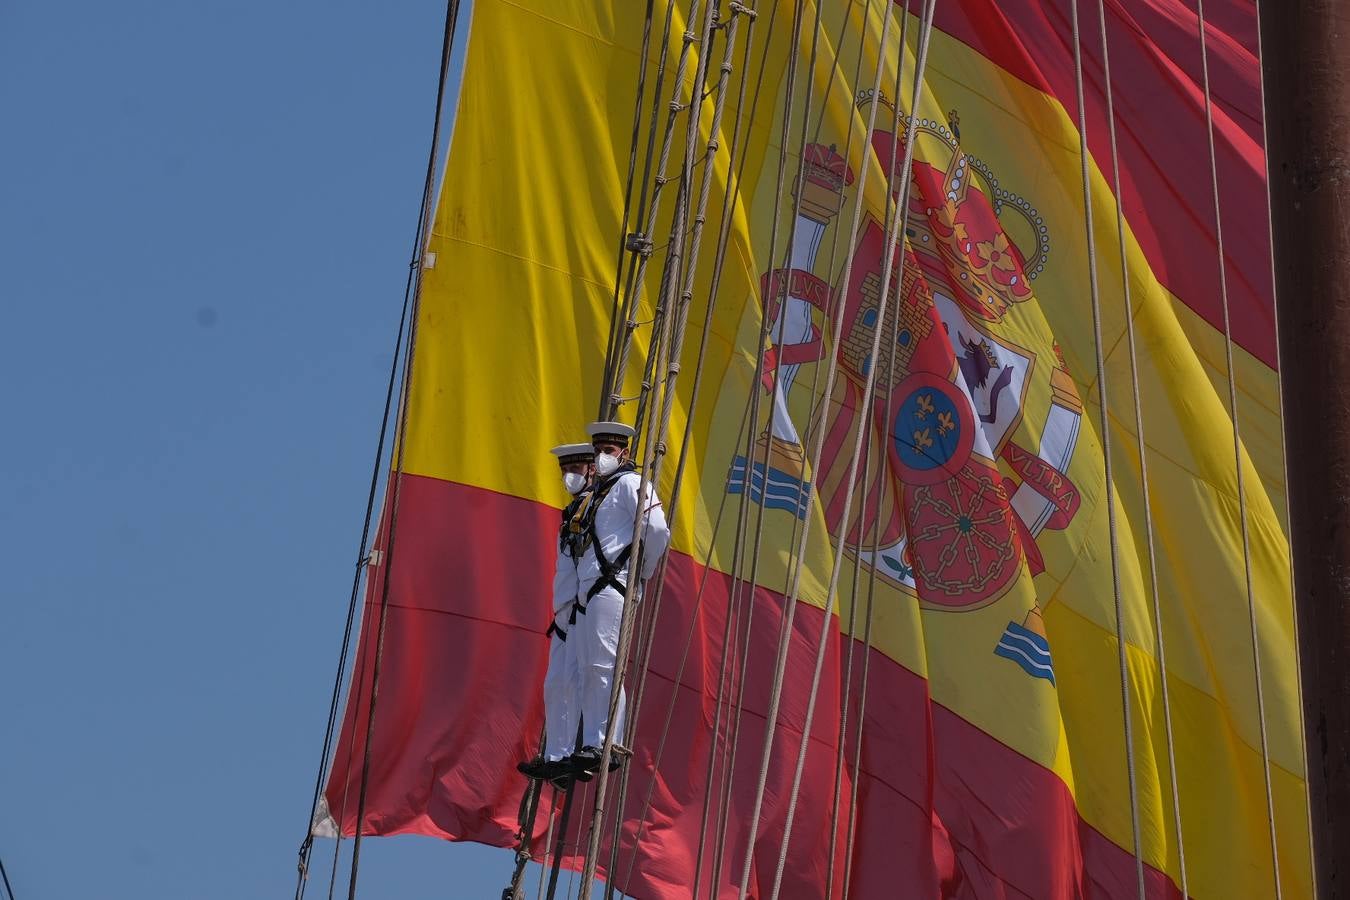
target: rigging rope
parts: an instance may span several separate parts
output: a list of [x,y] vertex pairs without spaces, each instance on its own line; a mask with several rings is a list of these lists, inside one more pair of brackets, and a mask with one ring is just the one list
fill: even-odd
[[[608,390],[608,416],[614,416],[623,399],[620,395],[626,374],[635,329],[639,323],[633,318],[638,296],[643,287],[651,254],[650,241],[656,226],[663,186],[670,181],[666,174],[677,121],[682,110],[697,109],[703,81],[697,79],[687,104],[679,102],[687,70],[690,46],[698,37],[686,27],[683,39],[662,146],[647,219],[643,230],[632,242],[640,248],[636,269],[630,267],[630,284],[625,290],[624,307],[628,314],[617,350],[617,363],[607,358],[605,366],[607,377],[605,386]],[[687,21],[697,20],[701,0],[692,0]],[[661,311],[658,307],[653,317],[653,347],[660,324]],[[700,46],[696,71],[703,71],[707,47]],[[682,228],[672,228],[672,235],[682,237]],[[664,276],[662,290],[657,299],[657,304],[665,296]],[[688,173],[682,172],[680,182],[683,187]],[[686,197],[677,197],[677,203],[689,201]],[[648,389],[645,385],[640,396],[645,395]]]
[[[711,281],[695,367],[695,376],[687,408],[691,411],[686,419],[669,506],[668,526],[673,530],[678,512],[678,502],[692,437],[694,414],[701,389],[704,363],[718,291],[729,239],[734,184],[739,185],[739,170],[734,178],[727,178]],[[736,26],[741,14],[749,15],[742,61],[737,111],[728,163],[735,163],[741,136],[741,127],[756,12],[757,0],[752,0],[748,8],[733,2],[723,63],[723,80],[727,76],[736,39]],[[635,734],[645,693],[651,654],[663,596],[667,556],[661,563],[661,575],[651,601],[650,628],[637,660],[639,679],[635,698],[627,725],[630,747]],[[625,766],[621,774],[609,872],[607,894],[612,897],[618,864],[620,830],[630,782],[631,766]],[[707,575],[706,563],[704,576],[690,616],[690,629],[675,681],[676,688],[672,695],[671,712],[675,701],[692,637]],[[721,523],[727,495],[724,491],[709,549],[709,563]],[[660,754],[671,719],[668,714],[654,767],[659,764]],[[711,154],[705,157],[705,179],[712,171]],[[642,825],[641,819],[634,840],[635,852]],[[720,129],[715,121],[711,134],[716,138]],[[644,818],[651,795],[649,790],[643,811]],[[694,269],[691,265],[689,282],[691,289]],[[742,152],[742,167],[746,158]]]
[[1092,209],[1093,200],[1091,187],[1081,40],[1077,0],[1071,0],[1071,10],[1081,167],[1084,203],[1084,220],[1088,253],[1088,268],[1100,417],[1100,432],[1104,459],[1105,495],[1108,522],[1117,643],[1120,674],[1134,855],[1139,899],[1146,900],[1133,736],[1133,727],[1124,621],[1115,502],[1115,486],[1109,427],[1109,421],[1095,237]]
[[[781,631],[770,699],[770,706],[766,715],[765,736],[755,797],[747,838],[746,852],[739,885],[740,898],[746,896],[763,802],[777,721],[792,625],[799,593],[801,568],[798,552],[792,587],[787,600]],[[870,136],[874,129],[878,103],[874,101],[879,92],[884,62],[884,51],[878,57],[872,92],[873,97],[866,134]],[[850,234],[856,234],[860,221],[866,182],[871,166],[865,165],[860,173],[854,215]],[[832,393],[837,371],[838,354],[831,354],[823,396],[829,397]],[[850,246],[841,283],[848,285],[857,248],[856,243]],[[825,428],[817,432],[814,451],[809,459],[813,467],[820,457],[825,437]],[[889,12],[885,15],[880,47],[886,46],[893,17]],[[838,305],[833,334],[841,334],[845,304]],[[803,525],[800,548],[806,545],[812,519],[808,517]],[[808,502],[817,487],[813,484],[806,491]]]
[[[898,203],[894,203],[885,250],[881,282],[883,289],[878,305],[878,322],[885,322],[891,293],[891,276],[897,274],[897,284],[902,283],[904,256],[902,252],[899,272],[892,272],[897,247],[901,245],[902,234],[901,221],[908,206],[918,104],[921,94],[936,0],[927,0],[920,30],[909,125],[901,174],[903,179]],[[816,660],[784,826],[771,898],[778,900],[806,758],[810,743],[810,732],[831,631],[845,544],[842,539],[837,542],[816,656]],[[867,420],[860,417],[845,488],[841,521],[848,523],[853,501],[861,452],[867,432]],[[868,367],[862,395],[870,405],[879,365]],[[879,327],[874,330],[870,358],[877,361],[883,329]],[[888,202],[895,194],[895,171],[892,165],[888,183]],[[893,136],[898,128],[900,105],[897,97],[894,108]],[[823,428],[820,439],[823,443]]]
[[[620,234],[626,250],[631,254],[627,271],[628,275],[619,316],[611,319],[610,332],[603,367],[600,406],[600,418],[612,418],[610,396],[622,387],[622,377],[617,384],[614,379],[615,354],[620,333],[619,322],[627,320],[630,333],[637,323],[629,321],[634,313],[633,307],[634,287],[637,270],[637,261],[653,251],[647,233]],[[647,214],[648,191],[655,157],[657,128],[667,60],[669,53],[669,40],[676,0],[667,0],[667,4],[657,68],[657,79],[652,96],[652,108],[641,184],[637,220],[644,221]],[[687,43],[681,48],[681,66],[677,81],[682,80],[684,55],[687,48]],[[659,193],[652,197],[654,207],[659,201]],[[666,135],[673,127],[673,123],[668,121]],[[640,64],[645,68],[647,61],[644,55]]]
[[[727,829],[736,744],[739,739],[740,718],[743,710],[744,686],[743,680],[738,691],[733,729],[726,762],[727,778],[718,825],[719,857]],[[839,56],[849,19],[852,3],[841,18],[839,37],[836,42],[835,62],[831,69],[830,78],[822,95],[823,102],[817,121],[814,140],[818,140],[838,65]],[[870,24],[871,0],[867,0],[862,11],[852,84],[856,85],[861,78],[863,51]],[[818,392],[821,366],[817,365],[813,369],[808,395],[810,399],[807,421],[815,424],[821,406],[828,399]],[[826,272],[834,275],[839,239],[842,229],[837,227],[832,230],[830,254]],[[833,292],[825,311],[825,323],[833,321],[837,304],[843,301],[842,292]],[[855,129],[851,117],[842,158],[846,160],[850,158]],[[788,547],[796,546],[798,520],[794,517]],[[748,618],[742,659],[748,656],[750,635]],[[838,197],[841,203],[846,185],[841,181],[838,190]],[[908,23],[906,19],[902,23],[902,46]],[[720,872],[720,861],[713,867]],[[789,586],[785,582],[784,595]]]
[[[673,718],[674,706],[678,699],[678,686],[681,682],[688,652],[697,623],[697,615],[707,581],[708,569],[722,522],[728,493],[724,491],[704,566],[704,575],[693,606],[693,610],[684,648],[674,681],[677,689],[667,707],[667,712],[653,767],[659,767],[669,729]],[[714,266],[709,297],[710,306],[705,321],[704,342],[711,315],[711,306],[717,293],[723,268],[733,206],[731,202],[734,187],[739,187],[747,157],[742,153],[740,164],[737,168],[734,181],[729,178],[724,195],[722,220],[717,255]],[[765,43],[765,50],[761,57],[756,87],[750,107],[750,118],[753,122],[760,98],[766,59],[776,20],[778,8],[775,4],[771,11]],[[753,17],[747,31],[747,43],[743,59],[742,76],[736,126],[733,138],[731,158],[734,162],[740,135],[740,121],[744,106],[744,95],[751,43],[750,29],[754,23]],[[636,859],[636,849],[650,804],[654,784],[650,784],[639,818],[626,879],[631,877],[633,865]],[[702,372],[701,360],[704,347],[700,347],[700,362],[696,369],[693,397],[690,402],[689,407],[694,409]],[[737,434],[744,435],[746,424],[755,398],[752,392],[747,397],[747,405]],[[686,422],[686,432],[681,451],[681,467],[683,465],[692,424],[692,418]],[[677,497],[681,482],[681,472],[677,470],[676,481],[672,498]],[[668,561],[668,557],[663,562],[663,570]],[[640,710],[640,697],[636,708]]]
[[[740,9],[734,6],[714,101],[710,135],[706,144],[704,174],[690,242],[687,280],[671,317],[664,320],[658,356],[668,360],[663,380],[665,392],[653,394],[661,399],[659,414],[646,423],[647,434],[655,436],[655,442],[645,442],[646,459],[639,490],[639,502],[633,530],[635,542],[645,529],[647,514],[647,498],[655,482],[666,451],[665,442],[674,403],[674,388],[681,368],[680,360],[713,175],[712,160],[716,152]],[[700,113],[719,4],[709,3],[705,14],[699,57],[688,108],[682,189],[672,232],[678,237],[666,262],[672,274],[666,290],[673,292],[682,261],[685,224],[687,220],[695,146],[700,134]],[[589,898],[598,862],[614,728],[626,673],[620,665],[611,685],[608,722],[595,788],[595,809],[579,895]],[[642,562],[642,546],[640,541],[633,561],[620,624],[618,661],[626,660],[632,636],[632,621]],[[672,298],[667,295],[661,299],[659,309],[669,306]]]
[[459,0],[447,0],[439,76],[428,171],[424,186],[407,343],[404,362],[403,385],[396,442],[397,448],[395,470],[391,479],[389,533],[381,563],[383,567],[378,627],[372,673],[357,813],[354,829],[348,900],[355,900],[359,869],[362,828],[368,793],[375,719],[388,613],[390,584],[395,556],[398,511],[406,445],[406,435],[423,272],[422,262],[432,225],[431,218],[435,189],[435,179],[449,67],[459,8]]
[[1102,56],[1103,73],[1112,170],[1112,194],[1115,202],[1118,245],[1122,269],[1122,287],[1136,431],[1136,450],[1140,463],[1144,523],[1158,664],[1160,673],[1161,694],[1169,768],[1173,818],[1176,834],[1182,897],[1190,897],[1189,892],[1172,714],[1166,662],[1164,630],[1157,572],[1157,560],[1137,355],[1133,305],[1126,241],[1126,227],[1121,194],[1121,183],[1105,8],[1103,0],[1097,0]]
[[1253,578],[1239,413],[1224,248],[1216,149],[1208,61],[1204,0],[1197,0],[1197,12],[1204,94],[1204,104],[1215,221],[1216,248],[1223,315],[1225,356],[1232,423],[1234,458],[1247,600],[1248,606],[1262,759],[1275,894],[1276,900],[1282,897],[1272,782],[1260,653],[1260,646]]
[[[605,355],[606,362],[610,359],[617,335],[620,307],[620,291],[627,262],[631,262],[631,253],[626,250],[631,205],[646,79],[654,0],[647,0],[640,54],[639,73],[633,115],[633,123],[616,262],[616,273],[611,302],[610,325]],[[660,57],[658,63],[658,79],[654,96],[659,97],[663,79],[665,62],[668,55],[668,37],[674,0],[668,1],[665,31],[662,37]],[[602,372],[602,386],[599,416],[604,418],[608,385],[609,371]],[[643,184],[645,201],[645,186],[649,172],[644,171]],[[654,108],[652,126],[654,139],[655,112]],[[651,151],[649,147],[647,158],[649,163]]]
[[[866,516],[866,495],[869,482],[872,446],[869,439],[864,456],[863,479],[864,509],[859,518],[850,597],[846,668],[844,673],[833,792],[829,830],[830,838],[827,866],[825,897],[832,897],[835,874],[839,811],[841,800],[856,639],[858,584],[862,558],[863,533]],[[868,607],[870,624],[871,601],[875,584],[877,552],[880,538],[881,511],[885,482],[885,443],[879,467],[873,525],[873,548],[869,571]],[[892,127],[893,137],[898,130],[899,105],[902,88],[905,55],[908,49],[909,0],[904,0],[901,16],[901,30],[893,95],[896,117]],[[894,385],[894,367],[900,317],[892,315],[892,334],[888,346],[886,386]],[[893,139],[888,171],[888,183],[893,195],[897,142]],[[909,203],[903,203],[900,210],[902,235],[908,232]],[[885,413],[881,421],[888,424],[891,420],[892,391],[887,389]],[[859,701],[858,736],[859,748],[862,740],[862,713],[866,703],[864,695]],[[865,408],[869,411],[877,403],[875,393],[868,398]],[[856,788],[850,804],[850,811],[856,802]],[[918,112],[911,108],[911,123]],[[855,770],[852,783],[856,785],[857,774]],[[908,173],[904,174],[908,181],[913,177]],[[870,652],[870,642],[864,652]],[[897,275],[896,284],[903,280]],[[851,845],[846,850],[851,856]],[[847,897],[847,886],[842,896]]]
[[0,860],[0,881],[2,881],[5,888],[8,900],[15,900],[15,896],[2,860]]

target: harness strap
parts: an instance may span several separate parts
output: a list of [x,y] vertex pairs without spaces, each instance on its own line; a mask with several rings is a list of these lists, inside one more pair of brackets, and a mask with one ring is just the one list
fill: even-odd
[[626,592],[626,584],[618,576],[625,568],[632,552],[632,543],[624,546],[612,560],[605,557],[595,523],[595,518],[600,506],[610,490],[625,473],[636,470],[631,464],[626,464],[595,487],[592,493],[593,500],[583,516],[590,547],[594,552],[600,571],[600,576],[588,590],[584,602],[578,603],[576,610],[582,614],[586,613],[587,605],[599,592],[607,587],[612,587],[621,593]]

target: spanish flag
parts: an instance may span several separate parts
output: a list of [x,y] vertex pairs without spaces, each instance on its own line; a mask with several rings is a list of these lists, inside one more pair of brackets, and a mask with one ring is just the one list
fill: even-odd
[[[474,0],[466,65],[418,313],[392,566],[372,567],[355,674],[324,800],[342,834],[422,834],[512,847],[525,781],[513,767],[538,747],[558,509],[567,500],[546,449],[579,438],[601,395],[639,75],[647,68],[643,136],[655,109],[658,145],[671,101],[693,104],[670,138],[682,150],[691,118],[699,151],[716,138],[704,249],[698,259],[660,496],[671,498],[680,457],[684,466],[655,630],[614,857],[606,830],[600,873],[631,897],[733,896],[748,858],[751,896],[771,894],[789,812],[798,749],[810,721],[780,896],[847,897],[1064,898],[1268,898],[1312,896],[1295,660],[1254,8],[1236,0],[1205,4],[1216,163],[1210,167],[1198,21],[1184,0],[1105,4],[1113,119],[1095,3],[1080,9],[1087,159],[1081,153],[1071,0],[939,0],[914,108],[920,16],[883,0],[804,4],[794,36],[796,2],[724,3],[705,47],[702,11],[678,1],[662,47],[665,4],[617,0]],[[673,153],[621,396],[638,396],[670,232],[682,152]],[[388,581],[388,616],[364,820],[356,822],[381,596]],[[745,606],[733,605],[732,581],[750,574],[736,510],[764,506],[756,589]],[[768,721],[779,637],[798,559],[802,562],[778,717]],[[760,825],[749,827],[767,728],[773,728]],[[913,130],[908,193],[887,189],[892,157],[903,160]],[[720,59],[735,35],[722,118],[713,132]],[[903,195],[905,227],[892,257],[887,216]],[[725,213],[729,238],[715,293],[713,243]],[[826,640],[827,661],[808,717],[818,643]],[[1220,261],[1212,192],[1218,180],[1225,257]],[[1101,319],[1097,342],[1089,272],[1095,264]],[[695,85],[697,53],[708,53],[708,82]],[[541,843],[551,811],[546,799],[534,828]],[[566,852],[585,848],[576,815]],[[706,352],[694,338],[712,304]],[[848,498],[855,449],[866,461]],[[835,816],[841,718],[844,762]],[[846,568],[831,599],[836,556]]]

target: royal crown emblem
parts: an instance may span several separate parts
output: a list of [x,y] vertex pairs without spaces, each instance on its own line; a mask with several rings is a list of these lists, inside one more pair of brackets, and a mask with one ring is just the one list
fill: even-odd
[[[824,236],[844,207],[854,175],[835,148],[812,143],[803,158],[802,189],[790,265],[761,276],[761,299],[773,339],[760,380],[773,401],[769,424],[758,442],[769,463],[736,457],[729,489],[798,516],[806,516],[812,487],[818,496],[831,536],[889,583],[914,595],[927,608],[956,611],[978,608],[998,600],[1026,565],[1033,574],[1044,569],[1036,538],[1045,529],[1065,529],[1077,511],[1080,496],[1066,473],[1077,445],[1083,407],[1056,345],[1038,353],[1014,341],[1003,326],[1009,309],[1034,297],[1033,283],[1051,255],[1049,229],[1030,201],[1002,187],[988,165],[963,151],[956,112],[943,121],[920,118],[914,123],[916,142],[905,239],[897,251],[887,311],[881,314],[886,237],[883,224],[866,212],[853,242],[855,257],[849,284],[830,284],[835,273],[818,269]],[[859,417],[885,459],[872,462],[867,496],[844,521],[846,479]],[[803,406],[791,402],[807,366],[820,365],[833,350],[842,376],[808,422],[793,420]],[[1009,644],[1044,641],[1038,615],[1003,635]],[[824,449],[814,472],[806,471],[804,434],[815,434],[825,429]],[[879,128],[870,143],[878,159],[889,160],[897,136]],[[844,303],[841,333],[831,342],[824,338],[834,302]],[[1048,645],[1027,650],[1036,665],[1048,665]],[[1040,435],[1036,447],[1023,446],[1013,433]],[[870,405],[862,395],[871,372],[876,399]],[[1048,407],[1027,408],[1032,395],[1051,398]],[[878,329],[882,329],[877,360],[870,357]],[[873,553],[873,527],[880,539]],[[874,101],[869,91],[858,105]]]

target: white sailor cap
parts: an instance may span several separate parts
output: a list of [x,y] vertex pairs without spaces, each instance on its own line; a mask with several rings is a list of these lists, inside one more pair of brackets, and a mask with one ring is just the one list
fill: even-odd
[[590,423],[587,427],[587,431],[594,442],[604,441],[627,447],[635,433],[635,429],[625,424],[613,421],[599,421]]
[[576,463],[588,463],[593,462],[595,455],[594,447],[586,442],[560,445],[551,449],[551,453],[557,457],[560,467]]

